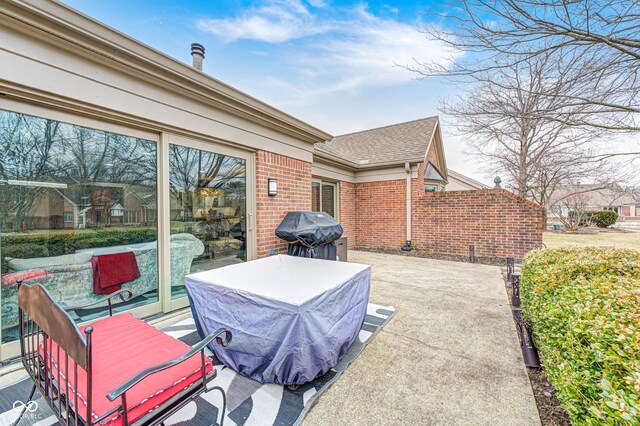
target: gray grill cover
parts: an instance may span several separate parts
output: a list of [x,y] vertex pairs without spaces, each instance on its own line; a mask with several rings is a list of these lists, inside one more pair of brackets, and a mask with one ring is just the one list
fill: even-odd
[[287,254],[301,257],[322,258],[335,260],[335,246],[333,242],[341,237],[343,232],[343,228],[333,217],[326,213],[322,212],[289,212],[278,227],[275,232],[278,237],[290,243]]

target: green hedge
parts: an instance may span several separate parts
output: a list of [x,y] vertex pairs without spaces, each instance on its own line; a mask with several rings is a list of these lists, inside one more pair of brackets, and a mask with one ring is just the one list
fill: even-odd
[[[143,243],[157,240],[156,227],[123,227],[121,228],[106,228],[95,230],[48,231],[2,236],[2,257],[18,257],[27,258],[42,257],[45,252],[49,256],[55,256],[73,253],[77,250],[96,247],[106,247],[115,245]],[[30,252],[23,250],[19,250],[20,256],[13,252],[11,247],[31,247],[35,249]]]
[[640,424],[640,251],[619,249],[594,248],[535,250],[525,258],[522,269],[521,290],[523,313],[532,330],[549,378],[557,390],[558,395],[574,424],[602,425]]
[[32,244],[18,244],[10,245],[6,247],[2,247],[2,257],[13,258],[24,258],[41,257],[45,257],[49,256],[49,253],[47,247],[42,245]]
[[593,225],[604,228],[614,225],[617,221],[618,215],[615,211],[609,210],[586,210],[577,212],[573,211],[569,212],[570,217],[580,216],[580,221],[579,225],[583,226],[588,225]]

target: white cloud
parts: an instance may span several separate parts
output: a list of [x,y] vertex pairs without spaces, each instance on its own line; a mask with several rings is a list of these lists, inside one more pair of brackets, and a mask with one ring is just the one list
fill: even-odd
[[[198,24],[200,28],[228,41],[243,39],[257,40],[275,44],[276,51],[271,55],[282,64],[279,75],[262,75],[249,90],[256,95],[265,99],[276,100],[276,104],[282,107],[314,103],[319,97],[338,92],[354,91],[367,87],[391,86],[411,81],[416,75],[395,64],[412,64],[415,59],[422,61],[430,60],[445,61],[454,54],[441,43],[429,40],[417,30],[421,26],[418,21],[405,23],[393,18],[382,18],[371,14],[363,4],[351,9],[337,9],[313,11],[299,1],[291,0],[270,0],[260,7],[250,8],[235,18],[202,20]],[[301,39],[293,44],[281,44],[294,39]]]
[[397,7],[393,7],[387,4],[385,4],[384,7],[386,9],[390,12],[394,14],[396,14],[400,11],[399,10]]
[[197,28],[215,35],[229,42],[241,39],[256,40],[271,43],[279,43],[312,35],[327,31],[329,27],[317,24],[314,18],[305,5],[296,0],[274,0],[266,3],[262,6],[248,9],[238,17],[222,19],[201,19],[196,22]]
[[302,62],[325,70],[325,74],[332,74],[340,83],[338,89],[403,83],[416,76],[396,64],[412,64],[415,58],[419,60],[440,60],[444,61],[453,55],[441,43],[429,40],[417,30],[418,23],[401,23],[393,19],[385,19],[374,16],[362,7],[357,9],[353,19],[342,23],[339,36],[327,37],[314,45],[311,54],[301,58]]

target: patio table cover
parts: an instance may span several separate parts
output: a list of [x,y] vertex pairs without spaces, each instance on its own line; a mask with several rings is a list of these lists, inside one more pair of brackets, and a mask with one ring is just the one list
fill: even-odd
[[371,267],[367,265],[280,255],[189,275],[184,278],[197,330],[202,337],[220,327],[230,329],[234,335],[231,345],[225,349],[211,344],[212,350],[221,362],[241,374],[263,383],[302,384],[312,380],[335,366],[355,340],[364,320],[370,291]]

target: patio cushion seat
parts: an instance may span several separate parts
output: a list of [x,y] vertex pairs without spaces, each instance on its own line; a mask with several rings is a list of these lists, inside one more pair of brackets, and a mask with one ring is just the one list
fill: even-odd
[[[187,352],[190,347],[130,314],[122,314],[100,320],[81,328],[92,327],[91,341],[93,358],[93,398],[92,415],[94,421],[120,404],[120,398],[110,402],[105,395],[142,370],[173,359]],[[149,376],[126,392],[129,424],[133,422],[186,388],[202,379],[200,353],[184,362]],[[69,377],[68,381],[69,385],[68,397],[70,404],[74,404],[75,398],[73,362],[70,358],[68,375],[65,366],[65,355],[61,349],[58,362],[58,349],[55,343],[48,339],[48,355],[52,360],[52,376],[58,378],[58,366],[60,366],[62,393],[66,392],[65,377]],[[78,396],[79,414],[84,420],[86,413],[86,373],[82,368],[78,368]],[[104,419],[100,424],[112,426],[123,425],[123,418],[116,412]],[[211,360],[205,356],[205,370],[207,374],[213,370]],[[41,342],[40,353],[44,357],[44,350]]]
[[47,277],[47,272],[43,270],[35,269],[30,269],[22,271],[11,273],[2,274],[1,277],[2,285],[6,286],[15,284],[19,281],[28,281],[42,278]]

